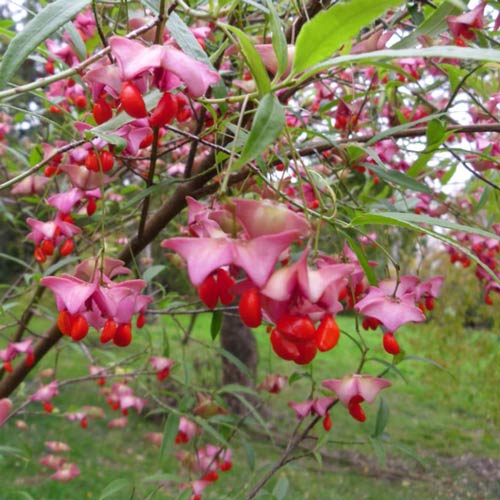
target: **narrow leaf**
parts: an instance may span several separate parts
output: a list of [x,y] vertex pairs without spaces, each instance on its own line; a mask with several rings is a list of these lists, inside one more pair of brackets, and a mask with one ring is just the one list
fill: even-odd
[[285,124],[285,114],[282,106],[273,94],[267,94],[260,102],[255,115],[250,133],[240,156],[233,166],[234,171],[252,160],[265,151],[266,148],[275,142]]
[[160,451],[160,463],[163,458],[165,453],[172,443],[173,443],[178,431],[180,419],[178,415],[174,413],[170,413],[168,416],[164,427],[162,441]]
[[444,32],[448,26],[446,20],[446,16],[459,14],[464,10],[448,1],[445,1],[435,10],[432,13],[417,29],[394,45],[393,48],[399,49],[408,48],[416,45],[420,36],[429,36],[433,38]]
[[402,3],[402,0],[352,0],[348,2],[337,3],[325,11],[321,12],[315,16],[303,26],[297,39],[296,48],[293,66],[294,73],[298,73],[324,60],[340,49],[341,45],[349,41],[360,32],[360,30],[380,16],[390,7],[395,7]]
[[381,398],[380,401],[376,419],[374,431],[372,437],[376,438],[382,435],[387,425],[389,418],[389,407],[383,398]]
[[98,500],[104,500],[110,497],[116,493],[130,486],[130,482],[125,479],[117,479],[108,484],[104,489],[101,494]]
[[370,444],[372,445],[373,449],[378,460],[381,466],[384,468],[386,467],[386,452],[384,447],[381,441],[377,438],[369,437]]
[[274,488],[272,493],[274,497],[278,500],[282,500],[285,499],[289,488],[289,481],[286,476],[281,476],[278,480]]
[[0,66],[0,89],[4,87],[16,71],[24,61],[37,47],[42,42],[71,19],[81,10],[90,3],[90,0],[58,0],[49,4],[33,18],[19,34],[15,36],[8,46]]
[[149,283],[167,267],[164,265],[155,265],[150,267],[143,273],[142,277],[145,281]]
[[253,472],[255,468],[255,451],[251,444],[247,440],[243,440],[243,447],[248,465],[251,472]]
[[270,13],[269,18],[269,22],[272,35],[272,44],[276,57],[278,65],[278,70],[276,76],[277,78],[285,72],[288,64],[288,51],[287,42],[282,28],[280,19],[271,0],[267,0],[267,5]]
[[242,52],[252,75],[254,78],[260,95],[268,94],[271,90],[271,83],[266,69],[259,54],[258,53],[249,37],[241,30],[233,26],[226,25],[226,28],[236,35]]
[[212,340],[215,340],[219,334],[221,330],[223,318],[223,313],[220,311],[214,311],[212,314],[210,329],[211,336]]

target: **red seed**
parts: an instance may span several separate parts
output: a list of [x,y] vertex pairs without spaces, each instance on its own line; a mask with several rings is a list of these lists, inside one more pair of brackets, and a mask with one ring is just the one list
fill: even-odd
[[122,107],[126,113],[135,118],[145,118],[147,115],[147,111],[142,95],[135,85],[130,82],[125,82],[120,93],[120,100]]
[[260,294],[257,288],[252,288],[247,290],[241,295],[238,307],[240,316],[243,323],[250,328],[256,328],[262,323],[262,315]]
[[323,352],[331,350],[337,343],[339,339],[340,334],[340,330],[335,320],[331,314],[326,314],[323,318],[321,322],[316,331],[316,344],[319,350]]
[[101,343],[106,343],[113,339],[116,333],[118,326],[116,322],[111,318],[109,318],[104,325],[103,329],[102,327],[101,335],[100,339]]
[[46,256],[42,249],[38,246],[35,249],[34,253],[34,257],[36,261],[40,263],[44,263],[46,260]]
[[283,335],[289,340],[293,342],[306,342],[315,339],[316,331],[313,322],[306,316],[300,316],[285,314],[276,322],[276,327],[280,332]]
[[3,364],[4,370],[7,372],[11,373],[13,370],[12,365],[10,361],[4,361]]
[[425,306],[427,309],[427,310],[431,311],[433,310],[435,306],[434,299],[433,297],[426,297],[425,300]]
[[103,100],[98,100],[93,107],[93,116],[95,121],[97,125],[99,125],[106,122],[112,118],[113,114],[111,106],[107,102]]
[[43,404],[43,408],[45,412],[50,413],[52,413],[53,409],[53,405],[49,402],[44,402]]
[[40,243],[40,247],[45,255],[50,256],[53,254],[54,250],[54,246],[51,240],[43,240],[41,244]]
[[218,300],[218,288],[216,280],[213,274],[212,274],[206,278],[198,288],[198,294],[203,303],[210,309],[212,309],[216,307]]
[[112,153],[108,151],[102,151],[100,154],[100,161],[103,172],[107,172],[109,171],[113,168],[114,164],[114,158]]
[[139,329],[143,328],[146,322],[146,319],[144,313],[139,313],[139,314],[136,321],[136,327]]
[[85,95],[80,95],[82,96],[78,96],[74,101],[75,105],[80,109],[85,109],[87,105],[87,100]]
[[92,152],[89,152],[85,160],[84,164],[87,169],[94,172],[98,172],[99,170],[99,161],[95,152],[91,151]]
[[72,240],[73,239],[67,238],[63,244],[62,245],[60,251],[61,256],[66,256],[72,253],[74,249],[74,244]]
[[397,355],[400,351],[400,348],[398,343],[394,336],[391,332],[386,332],[383,337],[383,344],[384,350],[388,353],[393,355]]
[[157,126],[161,126],[165,125],[169,123],[176,117],[178,110],[178,102],[176,97],[170,93],[166,91],[163,95],[159,101],[156,108],[151,115],[149,122],[151,127]]
[[331,418],[329,413],[327,412],[324,417],[322,422],[324,430],[328,432],[330,431],[332,427],[332,423]]
[[35,357],[34,353],[31,352],[27,354],[25,362],[27,367],[32,367],[35,361]]
[[360,404],[361,403],[350,403],[348,408],[349,412],[353,418],[361,422],[363,422],[366,420],[366,416]]
[[119,324],[117,330],[113,339],[114,344],[120,347],[124,347],[128,346],[131,342],[132,338],[132,330],[130,324]]
[[72,318],[70,336],[75,341],[79,341],[83,339],[87,335],[89,327],[87,322],[83,315],[80,314]]
[[72,320],[72,315],[67,311],[60,311],[59,315],[58,316],[57,325],[60,332],[64,335],[70,336],[71,332]]
[[298,356],[293,360],[296,364],[303,365],[310,363],[315,357],[317,353],[317,348],[315,340],[307,342],[297,342],[296,345],[299,352],[299,356]]
[[291,361],[297,359],[300,355],[299,349],[296,344],[288,340],[287,340],[276,328],[272,330],[270,337],[272,347],[274,352],[282,359]]
[[97,206],[96,202],[94,198],[89,198],[87,202],[86,211],[88,215],[89,216],[90,216],[94,214],[97,208]]
[[219,268],[216,273],[216,277],[217,283],[218,294],[220,301],[224,305],[228,305],[232,303],[235,297],[231,292],[231,290],[235,283],[234,279],[231,276],[225,269]]

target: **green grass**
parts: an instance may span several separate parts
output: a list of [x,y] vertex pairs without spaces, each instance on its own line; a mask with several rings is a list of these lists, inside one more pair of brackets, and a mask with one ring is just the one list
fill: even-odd
[[[394,386],[380,394],[390,407],[390,418],[382,440],[388,456],[386,466],[381,465],[370,443],[376,420],[378,404],[366,405],[367,423],[355,422],[341,406],[335,407],[332,413],[333,428],[325,439],[322,464],[310,457],[293,462],[272,479],[266,489],[271,493],[278,480],[290,482],[286,499],[397,500],[402,499],[492,499],[498,496],[493,481],[486,480],[476,467],[499,459],[498,432],[498,336],[491,332],[443,333],[426,325],[405,330],[398,337],[401,344],[410,354],[434,359],[446,367],[446,372],[426,363],[406,361],[396,366],[407,382],[392,372],[388,374]],[[0,448],[0,499],[11,500],[31,497],[37,500],[98,499],[108,484],[117,480],[127,480],[131,485],[106,499],[145,499],[155,491],[154,499],[176,499],[179,492],[178,485],[169,482],[165,489],[157,490],[157,483],[144,480],[159,472],[185,477],[172,454],[179,448],[168,449],[161,462],[158,450],[144,438],[145,433],[163,431],[162,415],[151,420],[132,414],[128,427],[123,430],[106,429],[106,421],[117,416],[108,409],[105,421],[93,420],[85,431],[62,416],[62,412],[75,410],[84,405],[106,405],[93,381],[65,387],[54,401],[60,413],[49,416],[40,413],[40,404],[31,404],[20,418],[27,422],[29,429],[21,432],[12,421],[0,429],[0,445],[10,449]],[[267,335],[261,328],[256,334],[260,350],[259,380],[268,372],[305,375],[279,394],[265,399],[270,436],[255,420],[233,438],[234,468],[204,492],[203,498],[208,500],[239,499],[278,458],[282,450],[282,442],[297,422],[286,402],[306,399],[311,389],[310,374],[317,380],[340,377],[355,370],[358,363],[357,348],[344,334],[334,351],[318,355],[312,369],[284,362],[271,353]],[[182,334],[172,320],[162,319],[143,332],[136,332],[132,346],[124,350],[107,346],[103,348],[91,339],[96,364],[111,364],[137,351],[150,348],[158,354],[165,352],[179,361],[171,380],[189,380],[195,392],[208,386],[215,391],[221,376],[219,352],[203,348],[200,342],[210,346],[210,316],[197,318],[193,339],[183,348],[179,342]],[[72,447],[67,457],[81,468],[82,475],[69,483],[62,484],[48,478],[50,471],[38,465],[47,440],[63,440]],[[88,358],[79,345],[64,341],[41,364],[40,368],[55,367],[59,380],[87,374]],[[371,349],[370,357],[391,360],[382,350],[380,333],[362,334]],[[36,374],[15,395],[15,403],[21,403],[39,384]],[[385,369],[381,363],[371,361],[366,364],[366,371],[375,375]],[[146,392],[156,385],[153,378],[134,382]],[[353,332],[353,320],[342,317],[341,328]],[[147,366],[145,356],[133,363],[136,368]],[[33,328],[43,332],[43,323],[36,319]],[[182,402],[189,408],[194,399],[188,397]],[[321,439],[325,432],[320,428],[316,436]]]

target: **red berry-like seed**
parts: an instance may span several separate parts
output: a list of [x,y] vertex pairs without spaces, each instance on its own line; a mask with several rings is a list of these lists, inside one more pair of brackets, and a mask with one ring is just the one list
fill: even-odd
[[106,343],[113,339],[116,333],[118,326],[116,322],[111,318],[108,318],[102,329],[100,339],[101,343]]
[[147,115],[147,111],[142,95],[135,85],[130,82],[125,82],[120,93],[120,100],[122,107],[126,113],[135,118],[145,118]]
[[259,291],[255,287],[247,290],[241,295],[238,307],[240,316],[243,323],[250,328],[256,328],[261,324],[262,320],[261,300]]
[[361,422],[363,422],[366,420],[366,416],[360,404],[358,403],[350,403],[348,408],[349,412],[353,418]]
[[216,277],[217,283],[218,294],[220,301],[223,305],[228,305],[232,303],[235,297],[231,292],[231,290],[235,283],[234,279],[231,276],[225,269],[219,268],[216,273]]
[[113,168],[114,164],[114,158],[112,153],[108,151],[102,151],[100,154],[100,159],[101,165],[103,172],[107,172],[111,170]]
[[88,216],[90,216],[94,214],[97,208],[97,204],[94,198],[89,198],[87,202],[86,211]]
[[67,238],[63,244],[62,245],[60,251],[61,256],[66,256],[72,253],[74,249],[74,244],[72,240],[73,239]]
[[383,337],[383,344],[384,350],[388,353],[393,355],[397,355],[400,351],[400,348],[398,343],[394,336],[391,332],[386,332]]
[[80,95],[82,96],[78,96],[74,101],[75,105],[80,109],[85,109],[87,105],[87,100],[85,95]]
[[117,329],[115,335],[113,339],[114,344],[120,347],[125,347],[129,345],[132,339],[132,330],[130,324],[120,324]]
[[54,250],[54,246],[51,240],[43,240],[41,244],[40,243],[40,247],[45,255],[48,256],[54,255],[53,254]]
[[83,315],[78,315],[72,318],[70,336],[75,341],[79,341],[83,339],[87,335],[89,327],[87,322]]
[[40,263],[44,263],[46,260],[46,256],[42,249],[38,246],[35,249],[34,253],[34,257],[36,261]]
[[326,314],[323,318],[321,322],[316,331],[316,344],[319,350],[323,352],[331,350],[337,343],[339,339],[340,334],[340,330],[335,320],[331,314]]
[[327,412],[324,417],[322,422],[324,430],[328,432],[329,431],[331,430],[332,426],[332,421],[329,413]]
[[36,358],[33,352],[31,352],[27,354],[25,362],[27,367],[29,367],[33,366],[34,363]]
[[58,316],[57,325],[60,332],[64,335],[71,336],[72,316],[68,311],[60,311],[59,315]]
[[87,169],[94,172],[98,172],[99,170],[99,161],[97,156],[95,152],[91,151],[92,152],[89,152],[85,160],[84,164]]
[[144,313],[139,313],[139,314],[136,321],[136,327],[139,329],[143,328],[146,322],[146,319]]
[[212,309],[216,307],[218,300],[218,288],[216,280],[213,274],[211,274],[204,280],[198,288],[198,294],[203,303],[210,309]]
[[163,95],[159,101],[155,110],[153,111],[149,120],[150,127],[163,126],[169,123],[176,117],[178,110],[178,102],[176,97],[170,93],[166,91]]
[[112,118],[113,114],[111,106],[107,102],[103,100],[98,100],[93,107],[93,116],[95,121],[97,125],[99,125],[106,122]]

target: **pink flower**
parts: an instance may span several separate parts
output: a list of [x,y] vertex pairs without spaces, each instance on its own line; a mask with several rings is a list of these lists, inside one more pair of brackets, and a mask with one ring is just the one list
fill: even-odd
[[59,441],[48,441],[44,443],[45,445],[50,451],[58,453],[59,452],[65,452],[70,451],[70,447],[66,443]]
[[11,400],[7,398],[2,398],[4,399],[0,399],[0,427],[5,423],[8,418],[11,411],[13,405]]
[[174,363],[172,359],[160,356],[153,356],[149,360],[153,370],[157,371],[157,377],[159,381],[161,381],[168,377],[169,374]]
[[487,2],[483,2],[477,6],[477,7],[470,11],[458,16],[447,16],[446,19],[449,28],[456,40],[465,39],[472,40],[476,38],[476,35],[472,29],[482,29],[484,25],[484,9]]
[[46,385],[42,385],[35,393],[31,395],[29,399],[32,401],[36,401],[40,402],[45,403],[49,401],[54,397],[58,395],[58,382],[54,380],[50,383]]
[[65,457],[52,454],[47,454],[42,457],[39,462],[40,465],[56,470],[60,469],[65,462],[66,462],[66,458]]
[[66,463],[68,464],[63,464],[61,468],[59,469],[53,474],[49,477],[55,480],[62,482],[68,482],[80,475],[80,471],[76,464],[72,463]]
[[36,175],[31,175],[22,180],[11,189],[11,194],[19,196],[24,196],[36,194],[40,194],[43,190],[46,184],[50,182],[50,178],[44,176]]
[[415,290],[419,280],[415,277],[402,277],[399,285],[396,290],[396,282],[392,280],[383,281],[379,283],[379,287],[375,287],[371,286],[366,296],[358,302],[354,307],[360,314],[379,320],[389,331],[394,333],[401,326],[409,322],[421,322],[425,321],[425,316],[421,310],[415,305],[416,299]]
[[189,420],[184,417],[180,417],[179,425],[178,430],[175,441],[177,444],[189,442],[196,434],[200,433],[200,430],[196,424]]
[[128,420],[126,416],[116,418],[109,421],[107,425],[108,428],[120,429],[126,427],[128,423]]
[[259,287],[263,286],[267,281],[282,252],[296,239],[297,235],[296,231],[287,231],[277,234],[261,236],[251,240],[239,240],[223,237],[215,238],[190,238],[178,237],[165,240],[161,243],[162,247],[171,249],[177,252],[186,260],[190,279],[194,286],[198,286],[213,272],[221,267],[232,264],[245,270],[249,278]]
[[288,377],[283,375],[277,374],[268,374],[263,381],[257,387],[257,389],[269,392],[275,394],[279,393],[284,387],[287,381]]
[[142,73],[155,69],[161,69],[160,74],[156,74],[157,80],[164,83],[160,85],[160,90],[165,91],[177,87],[181,82],[185,84],[190,94],[194,97],[199,97],[205,94],[209,86],[215,83],[220,79],[218,73],[208,68],[205,64],[195,60],[179,50],[168,46],[152,45],[147,47],[137,41],[117,36],[112,36],[109,41],[112,53],[118,64],[121,81],[130,81]]
[[376,397],[381,390],[392,385],[389,381],[369,375],[355,374],[346,376],[341,379],[334,379],[324,380],[322,383],[323,386],[335,392],[342,405],[346,407],[354,418],[363,422],[366,418],[360,404],[365,401],[369,403],[373,403]]
[[332,397],[324,397],[316,399],[302,402],[289,402],[288,406],[294,410],[299,420],[304,418],[310,414],[316,414],[320,416],[325,416],[330,406],[336,399]]

